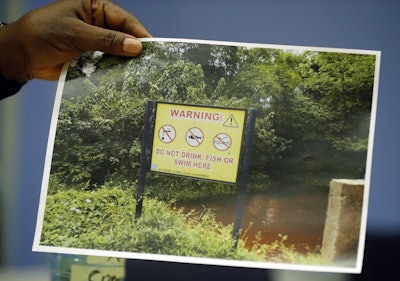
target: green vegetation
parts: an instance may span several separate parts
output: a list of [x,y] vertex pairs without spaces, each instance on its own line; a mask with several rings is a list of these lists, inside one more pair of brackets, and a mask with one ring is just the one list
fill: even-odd
[[236,250],[232,250],[231,226],[223,226],[215,222],[212,213],[207,213],[200,217],[196,217],[189,214],[184,214],[182,209],[174,209],[171,205],[152,199],[145,200],[143,215],[135,224],[133,220],[136,203],[131,194],[133,190],[110,189],[104,188],[96,191],[80,191],[72,190],[60,192],[54,195],[48,196],[48,199],[42,238],[42,244],[51,246],[116,250],[133,252],[219,258],[262,260],[264,256],[251,253],[241,245]]
[[80,191],[74,190],[62,191],[54,195],[48,196],[42,238],[42,245],[61,247],[83,248],[113,250],[117,249],[121,251],[198,257],[260,261],[302,263],[310,263],[307,257],[311,256],[315,257],[312,261],[319,260],[319,256],[313,253],[303,254],[297,253],[295,247],[285,245],[286,237],[280,236],[278,240],[270,245],[266,245],[255,241],[251,249],[246,249],[244,240],[239,241],[237,249],[233,249],[233,244],[231,236],[232,226],[225,226],[215,222],[212,212],[207,212],[199,216],[192,213],[184,213],[182,209],[176,209],[172,205],[153,199],[145,200],[143,215],[136,223],[133,221],[136,203],[131,194],[134,190],[122,190],[118,188],[103,188],[95,191]]

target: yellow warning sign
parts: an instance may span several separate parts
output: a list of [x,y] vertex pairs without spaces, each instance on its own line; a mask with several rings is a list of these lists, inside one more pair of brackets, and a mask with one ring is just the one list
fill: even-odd
[[157,103],[151,162],[151,171],[204,179],[235,183],[237,179],[244,126],[246,114],[246,110],[215,107],[208,107],[192,105],[165,103]]

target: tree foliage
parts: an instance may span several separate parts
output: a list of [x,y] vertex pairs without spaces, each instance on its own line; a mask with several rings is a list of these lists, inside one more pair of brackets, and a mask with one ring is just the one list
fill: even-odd
[[[86,57],[73,65],[66,82],[59,118],[52,165],[52,175],[60,183],[78,186],[87,182],[93,188],[114,179],[134,181],[138,172],[145,103],[149,100],[243,108],[257,108],[257,118],[250,184],[252,188],[265,188],[275,181],[299,181],[317,184],[325,184],[333,177],[363,177],[368,142],[369,124],[373,88],[375,61],[374,55],[325,52],[297,52],[274,49],[204,44],[172,43],[145,43],[144,53],[137,59],[127,59],[104,56],[100,58]],[[151,179],[160,186],[181,187],[190,180],[167,179],[155,176]],[[225,189],[218,184],[206,182],[199,184],[205,194],[218,186],[221,193],[235,192],[230,188]]]

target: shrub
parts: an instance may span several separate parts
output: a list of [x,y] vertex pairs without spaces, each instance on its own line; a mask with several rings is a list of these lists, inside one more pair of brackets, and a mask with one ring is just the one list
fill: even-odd
[[41,244],[51,246],[148,253],[160,254],[229,259],[263,260],[263,255],[252,253],[247,250],[241,242],[236,250],[233,249],[231,235],[232,227],[222,225],[216,222],[212,213],[208,212],[199,217],[184,213],[182,209],[177,209],[166,203],[148,198],[144,199],[143,215],[135,224],[134,217],[136,202],[131,190],[101,188],[94,191],[81,191],[73,190],[63,191],[53,195],[48,195],[47,200],[41,239]]

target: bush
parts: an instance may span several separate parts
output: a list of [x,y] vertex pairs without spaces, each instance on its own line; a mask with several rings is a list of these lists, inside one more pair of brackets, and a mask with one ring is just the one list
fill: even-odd
[[135,203],[132,196],[129,191],[125,191],[118,189],[99,189],[96,191],[84,191],[72,190],[62,191],[56,194],[47,196],[46,208],[45,213],[41,240],[43,245],[66,247],[86,248],[112,250],[119,249],[127,244],[129,235],[128,232],[133,222]]
[[222,225],[216,222],[212,213],[208,212],[199,217],[195,216],[191,213],[185,214],[182,209],[175,208],[163,202],[148,198],[144,199],[143,215],[135,224],[134,217],[136,202],[131,190],[111,189],[102,188],[95,191],[81,191],[73,190],[63,191],[53,195],[48,195],[47,200],[41,239],[41,245],[90,249],[121,251],[160,254],[229,259],[260,260],[264,259],[262,254],[248,251],[240,241],[237,250],[233,249],[231,235],[232,227]]

